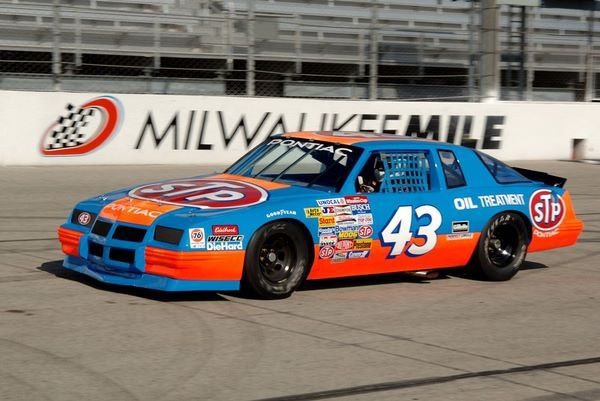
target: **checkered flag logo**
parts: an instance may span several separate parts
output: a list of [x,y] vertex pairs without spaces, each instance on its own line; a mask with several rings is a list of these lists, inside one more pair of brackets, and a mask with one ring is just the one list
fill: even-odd
[[52,123],[43,136],[39,151],[45,156],[73,156],[87,154],[97,149],[119,130],[123,115],[123,109],[119,100],[110,96],[102,96],[88,101],[79,106],[70,103],[66,105],[66,110]]
[[85,109],[69,104],[68,104],[66,108],[69,113],[64,116],[60,116],[57,120],[57,125],[50,134],[51,142],[46,145],[46,149],[56,149],[72,147],[82,145],[85,141],[85,134],[83,130],[88,124],[90,118],[94,116],[95,110],[91,108]]

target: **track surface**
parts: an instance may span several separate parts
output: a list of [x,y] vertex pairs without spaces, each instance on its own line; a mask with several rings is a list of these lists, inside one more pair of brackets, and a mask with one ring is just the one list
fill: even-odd
[[268,398],[302,400],[327,399],[362,400],[526,400],[531,401],[600,400],[600,166],[565,162],[525,162],[516,164],[566,176],[578,215],[587,223],[584,234],[575,247],[530,255],[522,272],[506,284],[475,281],[455,275],[422,282],[396,275],[320,282],[307,285],[288,300],[266,301],[246,299],[237,294],[194,294],[166,295],[99,285],[90,279],[62,270],[55,230],[77,200],[122,186],[169,177],[192,176],[200,171],[194,167],[156,167],[0,168],[0,400],[112,400],[252,400]]

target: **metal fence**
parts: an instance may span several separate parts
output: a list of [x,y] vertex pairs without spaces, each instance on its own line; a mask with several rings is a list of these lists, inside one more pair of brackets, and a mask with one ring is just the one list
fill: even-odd
[[[319,14],[318,2],[291,10],[283,2],[254,0],[229,2],[211,1],[158,0],[117,1],[101,7],[93,0],[61,0],[28,2],[1,0],[0,6],[0,89],[13,89],[259,96],[370,99],[474,101],[480,100],[480,18],[477,2],[430,2],[406,1],[375,2],[353,0],[324,2],[332,5],[324,15]],[[596,97],[596,65],[600,52],[595,43],[595,14],[582,11],[542,11],[532,8],[526,9],[526,31],[515,25],[514,9],[502,8],[500,25],[500,82],[502,99],[576,101],[590,100]]]

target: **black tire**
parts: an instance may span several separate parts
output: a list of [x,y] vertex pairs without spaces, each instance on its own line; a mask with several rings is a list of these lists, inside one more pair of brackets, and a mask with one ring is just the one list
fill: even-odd
[[483,231],[472,259],[470,268],[478,275],[492,281],[505,281],[511,279],[518,271],[526,256],[528,243],[528,235],[527,226],[520,215],[513,213],[502,213],[495,216],[486,226]]
[[302,228],[291,222],[281,221],[268,224],[260,228],[253,236],[248,245],[244,265],[244,273],[243,288],[249,290],[260,298],[269,299],[279,299],[289,297],[292,293],[303,281],[308,273],[310,258],[309,248]]

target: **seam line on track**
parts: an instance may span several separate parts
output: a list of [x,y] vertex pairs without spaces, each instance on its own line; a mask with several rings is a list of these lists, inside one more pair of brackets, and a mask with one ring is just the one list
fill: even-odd
[[579,359],[530,365],[521,366],[505,369],[490,370],[464,373],[454,375],[431,377],[417,379],[378,383],[314,392],[261,399],[255,401],[307,401],[327,399],[386,391],[440,384],[466,379],[486,377],[552,369],[566,367],[600,363],[600,357],[590,357],[592,358]]
[[49,241],[58,240],[58,238],[56,237],[53,237],[49,238],[36,238],[18,239],[0,240],[0,243],[5,243],[24,242],[45,241]]

